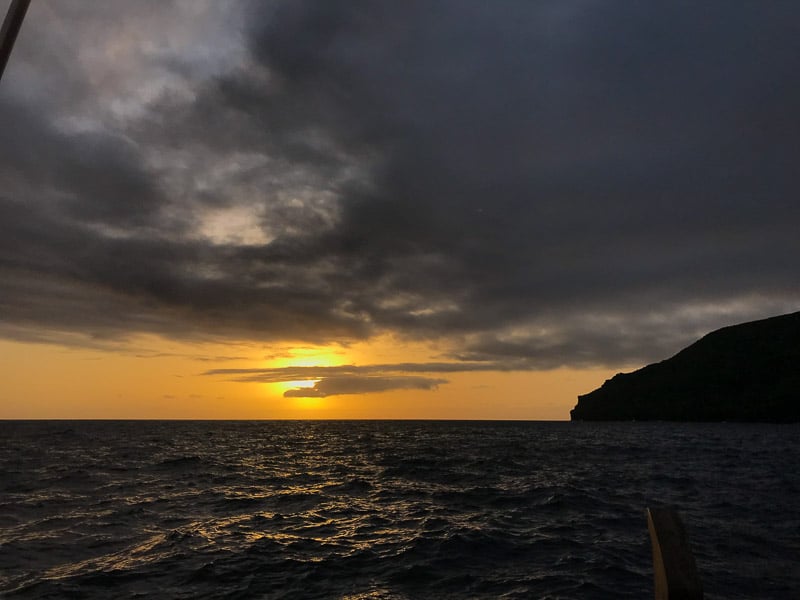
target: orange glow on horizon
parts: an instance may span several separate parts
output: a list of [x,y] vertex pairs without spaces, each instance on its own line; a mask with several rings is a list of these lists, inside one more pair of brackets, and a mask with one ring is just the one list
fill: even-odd
[[135,348],[124,350],[73,348],[43,344],[0,341],[0,355],[4,364],[4,377],[0,379],[0,419],[502,419],[567,420],[578,395],[593,390],[620,369],[560,369],[537,372],[476,372],[429,374],[449,381],[432,390],[397,390],[378,393],[340,394],[319,398],[283,397],[285,391],[299,387],[313,387],[320,377],[275,383],[242,382],[233,374],[204,374],[215,369],[242,369],[379,364],[434,361],[437,354],[422,345],[402,345],[390,338],[352,346],[284,347],[265,357],[272,350],[260,344],[185,344],[143,337]]
[[325,398],[315,397],[305,397],[303,398],[291,398],[293,405],[297,408],[304,411],[319,410],[325,406]]

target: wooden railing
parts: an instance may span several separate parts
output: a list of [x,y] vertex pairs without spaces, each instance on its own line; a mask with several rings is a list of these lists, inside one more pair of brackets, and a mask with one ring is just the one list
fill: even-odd
[[655,591],[655,600],[702,600],[703,596],[702,584],[698,574],[694,557],[689,546],[684,526],[676,510],[669,508],[647,508],[648,526],[652,545]]

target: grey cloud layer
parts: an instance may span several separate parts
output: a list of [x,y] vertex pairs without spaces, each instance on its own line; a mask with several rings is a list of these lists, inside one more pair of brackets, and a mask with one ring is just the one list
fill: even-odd
[[[140,45],[118,30],[115,42],[132,44],[114,58],[73,47],[76,69],[51,66],[42,47],[64,52],[63,26],[101,37],[106,10],[94,15],[74,1],[32,10],[0,93],[0,334],[35,340],[78,332],[109,338],[146,330],[167,335],[326,341],[362,338],[387,329],[412,337],[451,340],[454,360],[516,361],[528,368],[631,363],[662,357],[703,332],[730,322],[796,309],[800,303],[796,257],[800,254],[799,139],[800,10],[793,3],[719,2],[658,4],[613,2],[361,1],[338,3],[295,0],[269,3],[107,3],[117,22],[139,22]],[[231,220],[238,209],[248,220],[249,239]],[[202,60],[202,36],[220,40]]]
[[224,376],[238,382],[253,383],[279,383],[317,380],[312,387],[299,387],[288,390],[284,393],[284,397],[324,397],[333,395],[371,393],[399,390],[433,390],[439,385],[448,383],[448,379],[425,377],[413,374],[421,373],[428,374],[457,373],[483,371],[499,371],[526,370],[528,366],[517,361],[500,363],[480,362],[443,362],[324,366],[302,367],[297,366],[259,369],[214,369],[204,372],[208,376]]
[[300,387],[291,389],[284,392],[284,397],[306,398],[325,397],[336,395],[374,393],[401,390],[434,390],[438,385],[448,383],[445,379],[432,379],[420,377],[396,376],[392,377],[370,376],[365,377],[357,376],[352,377],[344,376],[325,378],[315,383],[313,387]]
[[214,369],[206,371],[204,375],[231,377],[234,381],[245,382],[276,383],[300,380],[308,380],[326,378],[384,376],[397,373],[453,373],[483,371],[500,371],[525,370],[526,366],[506,362],[500,363],[474,362],[431,362],[429,363],[409,363],[358,365],[316,366],[305,367],[300,366],[246,369]]

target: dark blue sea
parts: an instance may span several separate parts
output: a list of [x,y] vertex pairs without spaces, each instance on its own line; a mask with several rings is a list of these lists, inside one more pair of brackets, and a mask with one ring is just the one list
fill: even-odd
[[644,511],[649,506],[673,505],[682,515],[708,598],[799,598],[800,587],[800,427],[795,425],[496,422],[158,422],[0,422],[0,596],[14,598],[327,598],[335,599],[558,598],[653,598],[651,552]]

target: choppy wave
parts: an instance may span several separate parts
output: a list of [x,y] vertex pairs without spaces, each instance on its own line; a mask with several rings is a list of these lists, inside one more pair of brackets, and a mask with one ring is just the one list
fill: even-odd
[[798,460],[800,456],[800,427],[771,425],[730,425],[438,422],[0,422],[0,595],[24,598],[84,597],[417,599],[426,598],[638,598],[652,596],[651,559],[644,514],[646,506],[675,504],[684,516],[708,598],[795,598],[800,588],[800,516]]

